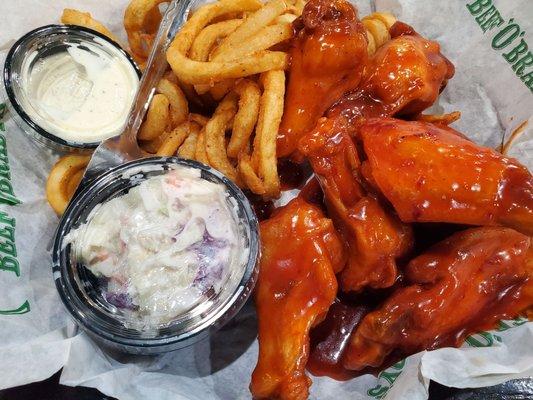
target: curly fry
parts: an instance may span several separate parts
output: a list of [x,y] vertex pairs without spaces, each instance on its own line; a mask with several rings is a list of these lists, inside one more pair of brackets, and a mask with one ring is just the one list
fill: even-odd
[[66,189],[66,193],[69,199],[72,198],[80,183],[82,179],[85,172],[85,168],[83,168],[73,175],[69,181]]
[[228,79],[216,83],[210,88],[209,92],[215,101],[219,101],[228,93],[232,90],[235,84],[236,79]]
[[205,137],[205,126],[204,129],[202,129],[198,135],[196,146],[194,159],[204,164],[209,165],[209,161],[206,150]]
[[226,151],[225,134],[226,127],[229,121],[234,117],[237,110],[237,96],[231,93],[218,106],[213,116],[205,126],[205,141],[206,151],[210,165],[225,174],[230,180],[237,181],[237,172],[227,157]]
[[260,109],[257,123],[252,160],[253,165],[257,167],[260,176],[263,180],[265,187],[265,194],[267,197],[274,198],[278,197],[280,193],[280,185],[279,176],[277,171],[276,140],[281,119],[283,113],[285,86],[285,76],[284,71],[269,71],[261,75],[261,80],[264,88],[260,103]]
[[366,31],[368,42],[368,51],[369,55],[373,55],[378,48],[391,39],[389,32],[392,25],[396,22],[396,18],[392,14],[383,12],[377,12],[363,18],[362,21]]
[[91,14],[87,12],[83,12],[73,9],[67,9],[69,8],[63,10],[63,13],[61,17],[61,24],[75,25],[85,27],[91,29],[100,33],[114,41],[119,42],[116,36],[100,22],[92,18]]
[[389,31],[394,24],[397,20],[395,16],[393,14],[386,12],[375,12],[365,17],[364,16],[363,20],[368,19],[378,20],[382,22],[386,27]]
[[195,122],[201,126],[205,126],[209,120],[210,119],[202,115],[194,113],[192,113],[188,115],[189,120],[190,120]]
[[241,60],[226,62],[208,62],[202,63],[191,60],[182,54],[177,52],[171,51],[167,52],[167,59],[173,70],[184,82],[192,84],[208,84],[226,79],[245,77],[273,69],[286,69],[288,62],[288,57],[286,53],[268,50],[255,53]]
[[[210,51],[217,41],[234,31],[243,21],[242,19],[234,19],[223,21],[205,27],[198,35],[194,41],[190,51],[190,58],[196,61],[208,61]],[[202,85],[195,85],[195,91],[199,94],[204,94],[211,90],[211,85],[204,84]],[[230,88],[221,95],[221,90],[218,91],[216,96],[211,93],[214,99],[218,101],[224,97],[229,92]],[[227,81],[222,81],[222,91],[228,86]],[[233,80],[230,80],[230,87],[233,87]]]
[[240,175],[245,185],[254,193],[260,195],[264,195],[266,192],[265,187],[261,179],[256,174],[251,162],[249,155],[243,153],[239,157],[238,167]]
[[151,101],[146,118],[142,125],[138,135],[138,139],[147,141],[152,140],[163,134],[167,127],[169,120],[169,106],[170,104],[168,98],[162,94],[156,94]]
[[293,36],[293,29],[291,23],[278,23],[280,24],[270,25],[265,27],[243,42],[234,45],[229,49],[212,58],[213,61],[230,61],[238,59],[260,51],[264,51],[279,43],[289,39]]
[[185,140],[178,150],[177,155],[182,158],[187,159],[195,159],[195,154],[197,143],[198,137],[201,129],[198,124],[198,129],[192,130],[189,135]]
[[287,23],[291,24],[296,20],[298,16],[294,14],[290,13],[286,13],[279,16],[275,19],[276,24]]
[[[261,27],[261,23],[266,24],[276,17],[277,13],[285,7],[282,0],[275,0],[256,12],[243,23],[239,23],[233,31],[233,33],[229,32],[228,38],[210,54],[209,60],[213,62],[224,62],[236,60],[246,56],[252,55],[257,52],[265,51],[273,46],[290,38],[293,36],[293,29],[291,23],[285,22],[273,25]],[[213,98],[218,101],[224,97],[231,89],[234,85],[234,80],[230,79],[225,81],[217,82],[211,89],[209,85],[196,85],[195,88],[198,94],[206,93],[209,90]],[[228,44],[228,40],[235,42],[234,44]],[[203,60],[205,60],[205,54],[202,54]],[[217,39],[225,35],[220,35]],[[246,35],[252,35],[247,38]]]
[[302,14],[303,10],[307,1],[305,0],[297,0],[295,1],[289,0],[289,5],[287,11],[297,16],[303,15]]
[[193,130],[199,133],[200,125],[190,121],[186,121],[180,125],[173,130],[170,134],[163,142],[161,146],[157,152],[157,156],[170,156],[174,155],[182,144]]
[[207,61],[211,50],[217,41],[233,32],[244,21],[241,19],[231,19],[233,20],[228,20],[209,25],[202,30],[195,39],[190,50],[190,58],[196,61]]
[[[147,58],[151,47],[146,43],[146,39],[156,32],[161,17],[157,6],[170,0],[132,0],[126,9],[124,16],[124,24],[131,50],[134,53],[140,57]],[[148,36],[142,36],[148,34]]]
[[156,153],[164,141],[167,139],[171,132],[170,131],[166,131],[161,134],[155,138],[151,140],[139,140],[138,144],[141,148],[143,150],[148,154],[152,154],[152,155]]
[[227,153],[228,157],[236,158],[247,144],[258,118],[260,97],[261,97],[260,89],[256,83],[250,80],[243,80],[235,87],[235,91],[239,96],[238,110],[234,118],[232,133],[227,149]]
[[224,40],[212,54],[212,59],[216,60],[219,55],[232,51],[233,48],[242,46],[244,41],[268,25],[287,10],[287,5],[284,0],[272,0],[266,4],[245,20],[245,22],[241,25]]
[[166,96],[170,104],[170,114],[173,128],[178,125],[185,121],[186,121],[189,110],[188,109],[188,102],[183,92],[180,87],[176,84],[165,78],[162,78],[159,82],[157,88],[156,87],[157,92]]
[[90,156],[80,155],[67,155],[58,160],[52,169],[48,177],[46,185],[46,196],[49,203],[56,213],[60,216],[65,211],[72,196],[83,175],[83,173],[90,160]]
[[174,72],[182,82],[193,84],[208,84],[230,78],[238,78],[251,75],[273,69],[286,69],[288,57],[284,52],[266,51],[257,52],[243,59],[227,62],[197,62],[186,56],[194,40],[203,28],[211,21],[220,15],[237,11],[256,10],[262,5],[254,0],[222,0],[215,3],[207,4],[193,14],[173,40],[167,52],[167,59]]

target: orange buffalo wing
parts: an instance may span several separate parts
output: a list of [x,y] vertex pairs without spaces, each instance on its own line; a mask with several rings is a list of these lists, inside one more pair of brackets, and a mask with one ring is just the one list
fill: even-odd
[[416,33],[408,25],[398,22],[391,29],[392,39],[379,48],[372,58],[368,60],[365,75],[361,83],[357,89],[344,97],[328,111],[327,116],[338,118],[342,116],[346,118],[353,124],[358,125],[367,118],[374,117],[383,117],[397,115],[416,115],[431,106],[454,73],[454,68],[450,61],[440,53],[440,47],[438,43],[424,38]]
[[360,130],[368,165],[364,170],[380,191],[392,204],[403,222],[444,222],[477,225],[502,225],[511,227],[529,235],[533,235],[533,178],[529,171],[515,160],[503,156],[494,150],[477,145],[450,128],[422,122],[410,122],[387,118],[369,120]]
[[527,267],[530,238],[509,228],[495,227],[481,227],[460,232],[441,242],[422,255],[412,260],[406,268],[406,278],[411,285],[396,291],[378,310],[367,314],[352,336],[344,357],[344,367],[358,371],[368,366],[379,367],[389,354],[395,350],[397,356],[409,355],[425,349],[433,349],[445,346],[459,346],[467,335],[482,329],[490,328],[502,318],[514,318],[525,305],[521,299],[523,286],[531,279]]
[[291,155],[296,149],[300,137],[314,127],[316,122],[329,107],[345,93],[356,88],[360,82],[367,57],[367,42],[365,30],[357,17],[357,9],[345,0],[311,0],[306,4],[301,18],[296,26],[298,30],[290,51],[291,63],[285,108],[278,138],[278,157]]
[[255,399],[272,398],[288,400],[302,400],[307,398],[311,382],[304,372],[309,352],[309,330],[323,318],[334,301],[337,291],[335,273],[343,267],[344,263],[343,245],[331,222],[318,207],[310,204],[301,198],[297,198],[281,209],[270,219],[262,222],[260,227],[262,250],[259,275],[255,297],[259,327],[259,357],[257,365],[253,373],[250,388]]
[[401,223],[395,215],[383,208],[379,202],[365,191],[360,182],[359,171],[360,163],[356,148],[349,134],[350,126],[341,124],[341,120],[323,118],[313,132],[302,139],[300,143],[300,151],[307,156],[322,187],[329,213],[347,245],[349,252],[348,263],[339,276],[342,291],[359,291],[367,286],[374,288],[383,288],[392,286],[396,281],[398,274],[396,259],[405,256],[412,246],[412,232],[409,226]]

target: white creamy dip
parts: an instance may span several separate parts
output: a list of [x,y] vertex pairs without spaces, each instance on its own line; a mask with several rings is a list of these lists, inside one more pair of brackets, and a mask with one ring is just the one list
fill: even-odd
[[31,53],[24,61],[21,72],[21,85],[24,91],[24,95],[20,102],[24,110],[40,127],[62,139],[77,143],[94,143],[120,133],[124,126],[138,88],[139,80],[136,71],[126,57],[110,44],[97,38],[98,46],[89,42],[81,45],[69,44],[64,51],[35,60],[38,52]]
[[81,261],[96,277],[106,277],[107,288],[103,291],[105,299],[119,308],[134,311],[148,325],[166,323],[193,308],[208,297],[218,293],[236,271],[249,250],[240,246],[238,223],[227,201],[227,191],[223,185],[210,182],[201,178],[199,170],[182,167],[178,167],[168,173],[147,179],[124,195],[110,200],[92,211],[86,223],[70,233],[66,238],[66,243],[73,243],[74,249]]

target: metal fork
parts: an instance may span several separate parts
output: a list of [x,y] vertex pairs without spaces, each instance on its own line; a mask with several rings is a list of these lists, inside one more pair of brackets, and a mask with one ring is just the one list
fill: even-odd
[[78,188],[78,190],[88,184],[99,175],[110,169],[126,162],[145,157],[137,143],[137,134],[159,81],[167,69],[166,50],[177,32],[185,22],[190,11],[195,2],[194,0],[173,0],[168,6],[163,17],[146,66],[145,72],[142,76],[137,94],[126,124],[123,133],[102,141],[93,154]]

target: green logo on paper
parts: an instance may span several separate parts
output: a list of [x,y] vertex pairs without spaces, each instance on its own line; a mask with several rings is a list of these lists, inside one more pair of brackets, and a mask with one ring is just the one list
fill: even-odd
[[12,310],[0,310],[0,315],[19,315],[27,313],[30,311],[30,306],[28,301],[26,300],[19,308]]
[[0,204],[16,205],[21,203],[15,195],[11,180],[11,176],[7,151],[7,143],[6,138],[3,132],[5,132],[5,125],[2,119],[5,115],[6,107],[5,102],[0,105]]
[[[493,346],[497,342],[502,342],[502,337],[492,332],[483,331],[476,334],[467,337],[465,341],[469,345],[473,347],[489,347]],[[501,332],[520,326],[528,322],[528,319],[523,317],[519,317],[513,320],[500,321],[497,326],[496,331]]]
[[510,18],[506,23],[497,8],[492,4],[492,0],[475,0],[466,6],[471,15],[475,17],[475,21],[480,27],[484,34],[488,32],[495,31],[491,43],[494,50],[501,51],[503,57],[511,67],[516,76],[533,92],[533,54],[524,38],[525,32],[520,27],[514,18]]
[[[6,272],[14,274],[20,278],[20,266],[17,257],[17,250],[15,240],[15,234],[16,220],[6,212],[0,210],[0,273]],[[16,205],[21,203],[15,196],[11,182],[11,178],[8,158],[7,153],[6,139],[4,135],[0,133],[0,203],[11,205]],[[18,308],[7,310],[0,309],[0,315],[19,315],[24,314],[30,311],[30,303],[26,300]],[[5,114],[6,107],[5,104],[0,104],[0,131],[5,133],[5,125],[2,120]]]
[[405,365],[405,360],[402,360],[393,365],[389,368],[381,372],[378,376],[378,384],[374,387],[368,390],[367,394],[372,397],[379,400],[384,398],[393,385],[396,380],[400,375]]

